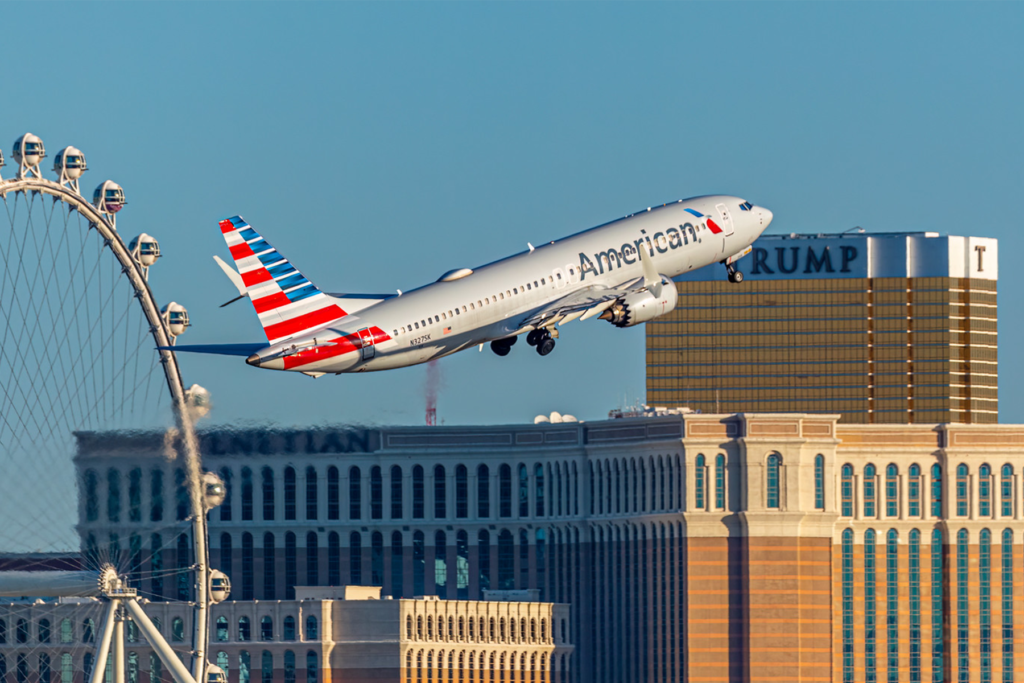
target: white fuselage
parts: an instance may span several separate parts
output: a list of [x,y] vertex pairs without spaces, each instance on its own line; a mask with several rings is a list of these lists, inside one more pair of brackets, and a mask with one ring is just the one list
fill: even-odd
[[669,278],[730,258],[752,244],[773,219],[770,210],[745,203],[740,198],[720,195],[694,198],[646,210],[474,269],[470,274],[453,280],[435,282],[365,308],[322,329],[289,341],[301,345],[329,337],[354,337],[361,330],[380,328],[373,342],[323,360],[304,358],[302,364],[289,367],[281,359],[260,364],[263,368],[292,370],[310,373],[333,373],[383,370],[421,363],[474,346],[525,332],[520,323],[532,313],[580,289],[595,287],[615,288],[643,277],[638,248],[645,248],[658,273]]

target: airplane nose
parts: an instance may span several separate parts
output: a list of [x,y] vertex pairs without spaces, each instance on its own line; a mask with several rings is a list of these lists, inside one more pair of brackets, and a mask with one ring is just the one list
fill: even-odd
[[766,229],[773,219],[773,213],[766,208],[762,207],[758,207],[758,210],[761,217],[761,225]]

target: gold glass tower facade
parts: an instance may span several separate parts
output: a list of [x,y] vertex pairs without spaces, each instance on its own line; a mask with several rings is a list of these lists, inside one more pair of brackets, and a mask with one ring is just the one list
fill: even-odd
[[998,416],[997,355],[997,242],[993,239],[938,236],[932,232],[894,235],[804,236],[769,236],[757,241],[753,254],[741,262],[746,279],[738,285],[725,281],[723,268],[708,268],[677,284],[680,299],[675,311],[646,325],[647,401],[651,405],[686,406],[704,412],[777,412],[838,413],[848,423],[996,423]]

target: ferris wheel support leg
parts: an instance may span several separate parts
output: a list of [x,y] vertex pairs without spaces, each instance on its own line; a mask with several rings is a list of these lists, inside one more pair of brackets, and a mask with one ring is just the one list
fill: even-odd
[[[197,683],[187,669],[166,641],[135,599],[129,599],[124,601],[125,606],[142,633],[171,675],[175,683]],[[94,680],[90,683],[102,683]]]
[[103,683],[106,672],[108,656],[115,628],[115,619],[120,600],[112,599],[109,604],[97,646],[96,657],[90,679],[90,683]]
[[125,683],[125,638],[124,615],[120,613],[115,617],[112,648],[113,656],[113,683]]

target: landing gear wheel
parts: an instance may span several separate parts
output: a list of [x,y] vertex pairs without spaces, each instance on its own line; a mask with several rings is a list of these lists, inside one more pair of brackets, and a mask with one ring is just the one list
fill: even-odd
[[537,346],[543,339],[546,335],[546,331],[541,329],[535,329],[528,333],[526,340],[529,345],[533,346]]
[[728,278],[731,283],[737,284],[743,282],[743,272],[736,270],[731,270],[729,274]]
[[506,343],[505,340],[497,340],[491,342],[490,346],[492,351],[497,355],[503,357],[508,355],[511,350],[511,345]]
[[544,356],[548,355],[554,350],[556,342],[548,335],[537,344],[537,351],[539,355]]

